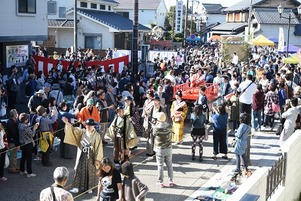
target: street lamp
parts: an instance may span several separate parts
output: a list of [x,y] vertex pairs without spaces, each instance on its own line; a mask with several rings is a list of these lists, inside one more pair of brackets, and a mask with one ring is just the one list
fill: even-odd
[[[290,11],[288,17],[286,17],[282,16],[283,12],[284,12],[284,8],[280,5],[278,7],[278,11],[280,18],[288,19],[289,23],[288,21],[288,31],[287,42],[287,46],[286,55],[288,58],[289,45],[290,27],[291,23],[291,19],[293,19],[291,15],[291,13]],[[297,7],[298,15],[301,14],[301,5],[299,5],[298,9]]]

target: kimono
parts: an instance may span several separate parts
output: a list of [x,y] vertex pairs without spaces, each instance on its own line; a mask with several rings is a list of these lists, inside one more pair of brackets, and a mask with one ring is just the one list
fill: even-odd
[[81,129],[77,127],[73,127],[70,123],[65,123],[65,136],[64,143],[70,144],[78,147],[81,151],[79,159],[75,168],[75,175],[72,187],[78,188],[81,191],[85,191],[94,188],[95,184],[95,177],[97,165],[99,163],[95,163],[95,161],[101,161],[103,157],[103,149],[101,135],[97,133],[95,129],[90,133],[87,132],[86,129]]
[[172,130],[174,134],[173,133],[172,140],[173,142],[180,143],[183,141],[184,127],[184,122],[187,115],[188,109],[188,108],[185,101],[183,101],[183,100],[179,102],[176,100],[174,101],[173,102],[171,108],[171,115],[173,124],[172,125]]
[[106,134],[110,139],[114,141],[114,149],[113,153],[114,161],[115,163],[119,164],[129,159],[128,152],[129,148],[131,148],[137,146],[139,140],[137,136],[132,123],[127,115],[122,116],[116,115],[116,116],[107,131]]

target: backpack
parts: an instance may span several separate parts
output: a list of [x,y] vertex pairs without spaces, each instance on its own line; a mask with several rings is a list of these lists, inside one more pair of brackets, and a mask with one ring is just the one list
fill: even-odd
[[27,96],[31,96],[32,95],[31,92],[31,85],[30,81],[26,83],[25,88],[25,95]]

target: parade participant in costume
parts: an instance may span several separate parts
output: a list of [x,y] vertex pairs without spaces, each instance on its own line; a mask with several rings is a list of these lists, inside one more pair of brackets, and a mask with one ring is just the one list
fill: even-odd
[[93,98],[89,98],[86,103],[87,105],[80,110],[79,117],[78,116],[80,123],[81,121],[84,125],[86,124],[84,124],[87,119],[92,118],[95,122],[99,123],[100,121],[100,114],[96,106],[94,106],[94,102]]
[[103,157],[103,149],[101,136],[95,129],[96,122],[92,119],[88,119],[84,122],[86,126],[86,129],[81,129],[77,127],[73,127],[68,121],[67,117],[62,117],[62,120],[65,124],[65,138],[64,142],[78,147],[81,151],[79,160],[75,168],[75,175],[74,180],[72,186],[74,187],[69,191],[73,193],[77,193],[80,191],[84,191],[89,190],[88,193],[92,193],[92,189],[95,185],[95,180],[96,168],[98,168]]
[[171,143],[172,133],[171,126],[166,121],[166,116],[164,112],[157,112],[156,117],[157,121],[153,131],[155,138],[155,144],[154,149],[155,147],[156,154],[158,177],[157,183],[160,187],[164,187],[163,178],[164,163],[166,164],[168,173],[169,186],[171,187],[174,185],[173,181],[173,177],[172,156],[172,141]]
[[121,176],[119,172],[114,166],[113,162],[108,158],[104,157],[101,162],[100,164],[99,171],[96,176],[99,176],[98,190],[97,195],[97,201],[119,201],[123,200],[123,192]]
[[134,126],[135,131],[137,135],[142,136],[143,130],[143,128],[140,122],[140,118],[141,118],[137,107],[135,105],[131,96],[127,96],[126,98],[125,96],[125,115],[129,115],[130,118]]
[[39,138],[39,142],[38,144],[42,152],[42,162],[43,166],[52,166],[51,162],[49,160],[50,152],[53,142],[53,135],[50,131],[50,127],[49,125],[53,124],[57,119],[57,111],[55,110],[50,111],[51,113],[51,117],[49,118],[45,115],[47,115],[46,110],[47,109],[42,106],[38,106],[37,109],[38,115],[40,115],[36,118],[36,122],[39,123],[39,129],[38,127],[39,135],[38,133]]
[[157,119],[157,113],[162,112],[164,112],[164,108],[162,107],[160,103],[160,99],[159,96],[155,96],[154,101],[154,105],[150,110],[149,117],[148,115],[149,121],[149,123],[151,127],[151,131],[149,137],[147,141],[146,150],[146,154],[147,156],[151,156],[155,155],[154,148],[154,140],[153,129],[155,125]]
[[54,200],[61,201],[72,201],[74,200],[72,194],[65,190],[64,191],[64,187],[67,183],[69,176],[69,172],[67,168],[65,167],[58,167],[54,170],[53,174],[53,178],[55,183],[49,187],[41,191],[40,196],[40,201],[50,201]]
[[130,117],[126,115],[124,115],[124,107],[121,105],[116,108],[117,114],[114,119],[107,132],[107,136],[114,140],[114,152],[113,150],[114,162],[116,164],[120,164],[124,162],[129,160],[129,148],[131,148],[135,146],[137,146],[138,140],[137,136],[134,129],[132,122],[130,121]]
[[144,119],[143,126],[146,132],[148,131],[150,127],[149,128],[150,124],[149,126],[148,116],[150,112],[152,107],[154,106],[154,101],[153,103],[154,97],[154,92],[150,90],[149,90],[146,95],[147,98],[144,103],[143,107],[143,111],[142,116]]
[[182,93],[181,91],[177,91],[175,95],[176,100],[174,101],[173,102],[171,108],[171,113],[172,123],[173,121],[172,129],[174,133],[172,137],[172,141],[178,144],[182,143],[183,139],[184,129],[184,123],[188,110],[188,108],[185,101],[183,100],[182,99]]

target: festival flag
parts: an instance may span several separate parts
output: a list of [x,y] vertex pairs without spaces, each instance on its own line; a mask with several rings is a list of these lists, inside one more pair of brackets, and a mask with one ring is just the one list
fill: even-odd
[[183,4],[182,0],[178,0],[176,3],[176,9],[175,24],[175,32],[178,33],[182,33],[182,25],[183,9]]
[[278,47],[278,52],[284,52],[284,36],[283,27],[279,27],[279,32]]

